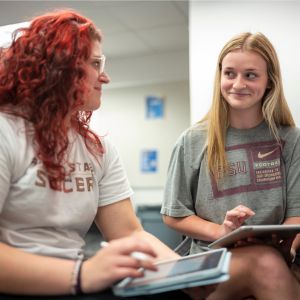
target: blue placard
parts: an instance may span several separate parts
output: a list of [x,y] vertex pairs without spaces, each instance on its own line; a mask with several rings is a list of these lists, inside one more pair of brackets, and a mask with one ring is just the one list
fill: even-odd
[[147,96],[146,99],[146,117],[150,119],[163,118],[164,114],[164,99],[159,97],[153,96]]
[[157,150],[143,150],[141,154],[141,172],[146,173],[153,173],[157,172],[157,167],[158,161],[157,163],[158,155]]

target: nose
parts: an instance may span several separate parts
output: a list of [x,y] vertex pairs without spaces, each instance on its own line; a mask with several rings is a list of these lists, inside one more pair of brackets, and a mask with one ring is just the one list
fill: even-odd
[[240,75],[238,75],[235,80],[233,84],[233,88],[238,89],[242,89],[246,87],[246,84],[242,76]]
[[103,83],[104,84],[108,84],[110,82],[110,78],[106,72],[102,72],[99,76],[99,79],[98,77],[99,82]]

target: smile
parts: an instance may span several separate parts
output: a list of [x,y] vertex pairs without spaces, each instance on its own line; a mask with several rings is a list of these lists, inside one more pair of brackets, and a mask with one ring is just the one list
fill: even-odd
[[243,96],[247,96],[251,94],[248,93],[243,93],[233,92],[229,92],[229,95]]

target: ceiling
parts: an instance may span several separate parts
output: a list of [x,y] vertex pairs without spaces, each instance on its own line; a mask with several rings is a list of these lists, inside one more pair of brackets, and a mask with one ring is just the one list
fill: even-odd
[[49,10],[61,8],[73,8],[94,21],[97,27],[101,28],[104,35],[103,49],[107,57],[114,58],[120,58],[150,55],[166,52],[184,50],[188,51],[188,1],[100,1],[52,1],[48,0],[40,1],[13,1],[0,1],[0,26],[9,24],[22,22],[30,20],[34,16]]

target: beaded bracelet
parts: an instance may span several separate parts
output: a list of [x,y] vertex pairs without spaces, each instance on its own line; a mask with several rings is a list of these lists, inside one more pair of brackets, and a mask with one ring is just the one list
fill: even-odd
[[71,293],[74,295],[78,295],[82,294],[81,285],[81,269],[83,261],[83,260],[84,259],[80,258],[76,260],[73,270],[72,275],[71,289]]

